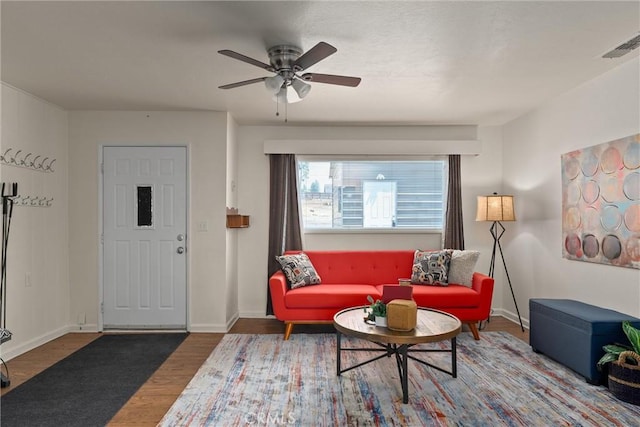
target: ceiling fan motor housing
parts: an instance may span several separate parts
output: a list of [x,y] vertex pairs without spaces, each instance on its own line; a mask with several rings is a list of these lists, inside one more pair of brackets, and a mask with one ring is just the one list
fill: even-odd
[[287,80],[293,79],[295,71],[300,71],[293,69],[293,63],[303,54],[302,49],[289,45],[280,45],[269,48],[268,53],[270,63],[275,69],[278,74],[279,74]]

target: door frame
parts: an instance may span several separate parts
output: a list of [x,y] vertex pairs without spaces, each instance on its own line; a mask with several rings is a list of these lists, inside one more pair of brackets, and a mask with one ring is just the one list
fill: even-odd
[[98,242],[98,302],[97,308],[98,314],[98,320],[97,329],[99,333],[104,331],[103,309],[104,297],[104,249],[103,238],[104,216],[103,208],[104,202],[104,179],[103,168],[104,148],[111,148],[180,148],[184,147],[186,151],[186,163],[185,167],[186,181],[185,209],[186,221],[187,249],[185,252],[186,260],[185,283],[186,299],[185,303],[186,321],[186,330],[190,331],[191,327],[190,318],[190,272],[191,268],[190,247],[191,232],[190,221],[190,196],[191,192],[190,179],[190,148],[188,144],[128,144],[107,143],[99,145],[97,170],[98,176],[98,228],[97,232]]

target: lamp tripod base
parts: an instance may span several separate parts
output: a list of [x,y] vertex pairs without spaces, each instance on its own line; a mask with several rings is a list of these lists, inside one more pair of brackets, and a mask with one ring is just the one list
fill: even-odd
[[523,333],[525,331],[515,296],[508,271],[501,246],[500,240],[505,231],[504,226],[498,221],[494,221],[490,228],[491,234],[494,240],[492,255],[489,272],[489,276],[493,278],[495,271],[496,250],[498,248],[508,282],[520,325]]

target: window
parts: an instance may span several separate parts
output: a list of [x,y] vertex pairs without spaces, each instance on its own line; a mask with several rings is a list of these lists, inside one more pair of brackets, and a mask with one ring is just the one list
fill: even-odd
[[153,211],[152,190],[152,186],[141,185],[136,186],[137,192],[136,204],[137,214],[137,227],[153,227]]
[[443,220],[446,195],[446,160],[397,161],[348,161],[308,160],[304,159],[298,162],[299,195],[303,225],[306,230],[338,229],[419,229],[442,230]]

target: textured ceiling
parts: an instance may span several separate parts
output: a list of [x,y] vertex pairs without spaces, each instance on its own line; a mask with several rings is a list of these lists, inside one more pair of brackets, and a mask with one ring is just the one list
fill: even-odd
[[335,46],[338,52],[308,69],[312,72],[363,77],[359,87],[353,88],[314,83],[311,93],[301,102],[287,106],[289,123],[472,124],[501,124],[639,55],[637,51],[618,59],[602,59],[600,55],[637,34],[640,28],[640,2],[584,1],[554,2],[434,2],[428,1],[386,2],[216,2],[161,1],[61,2],[1,1],[1,80],[69,110],[206,110],[229,111],[240,124],[281,123],[283,116],[275,117],[276,106],[261,83],[228,90],[217,89],[219,85],[270,75],[262,69],[218,54],[219,49],[229,49],[268,63],[266,48],[281,43],[296,44],[306,51],[322,40]]

